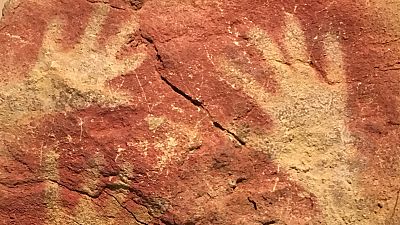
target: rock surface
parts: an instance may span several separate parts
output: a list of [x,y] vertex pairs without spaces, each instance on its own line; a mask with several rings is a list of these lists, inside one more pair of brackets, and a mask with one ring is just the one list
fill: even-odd
[[209,224],[317,224],[394,225],[400,223],[399,195],[400,187],[400,82],[400,15],[400,4],[390,0],[336,1],[289,0],[280,1],[220,0],[216,1],[200,0],[169,1],[159,0],[11,0],[5,6],[0,28],[0,224],[89,224],[157,224],[174,225]]
[[[2,12],[2,10],[6,1],[7,0],[0,0],[0,12]],[[0,19],[2,17],[2,13],[0,13]]]

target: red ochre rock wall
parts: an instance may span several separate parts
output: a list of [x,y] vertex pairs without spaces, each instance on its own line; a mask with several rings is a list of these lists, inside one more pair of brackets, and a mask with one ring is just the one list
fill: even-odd
[[167,225],[214,224],[398,224],[400,220],[398,205],[400,188],[399,151],[399,92],[400,18],[397,12],[400,5],[392,1],[309,1],[303,0],[281,1],[228,1],[186,0],[182,1],[80,0],[10,0],[5,6],[0,28],[0,224],[163,224]]

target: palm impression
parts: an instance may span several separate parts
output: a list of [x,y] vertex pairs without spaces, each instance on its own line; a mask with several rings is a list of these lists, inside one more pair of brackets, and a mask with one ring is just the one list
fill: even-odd
[[[0,106],[0,111],[7,115],[8,122],[15,121],[27,116],[66,111],[87,107],[94,104],[114,107],[120,105],[127,104],[129,100],[128,96],[120,91],[107,87],[107,82],[137,68],[145,58],[145,54],[138,53],[123,59],[118,59],[118,53],[138,26],[133,19],[122,24],[118,33],[107,42],[105,47],[99,45],[98,36],[110,8],[104,5],[99,5],[95,10],[79,42],[69,50],[65,50],[62,45],[62,21],[55,19],[49,25],[44,37],[37,62],[32,69],[27,80],[17,83],[12,83],[1,88],[0,95],[3,100]],[[3,124],[9,123],[5,120]]]
[[[251,98],[262,110],[270,115],[275,124],[270,133],[254,133],[245,137],[250,145],[273,155],[281,166],[290,171],[292,176],[302,183],[326,205],[334,205],[334,208],[340,207],[339,214],[354,213],[355,207],[349,202],[338,200],[330,196],[335,196],[339,190],[343,190],[344,199],[350,199],[358,194],[353,188],[347,177],[354,177],[348,167],[354,151],[350,134],[346,127],[346,111],[347,89],[342,50],[337,36],[327,33],[322,38],[325,53],[323,73],[312,63],[307,50],[305,36],[299,20],[293,14],[285,13],[282,45],[274,42],[267,32],[257,27],[251,28],[247,35],[249,43],[261,52],[266,68],[273,73],[278,84],[277,91],[270,93],[266,91],[262,83],[258,81],[250,74],[243,72],[235,63],[224,57],[218,57],[219,69],[223,75],[222,79],[234,88],[240,90]],[[325,212],[328,217],[335,214],[332,208],[327,207]]]
[[[94,10],[80,39],[79,43],[67,49],[63,44],[63,31],[64,21],[58,18],[53,19],[47,27],[39,53],[37,61],[25,80],[9,83],[1,87],[0,94],[0,110],[1,118],[0,133],[2,140],[0,147],[0,160],[5,161],[5,165],[11,168],[15,163],[11,160],[18,160],[17,155],[29,154],[27,150],[17,151],[29,139],[33,148],[35,141],[28,138],[16,146],[10,145],[9,141],[15,138],[16,144],[23,133],[18,133],[22,130],[28,134],[30,121],[48,117],[61,113],[66,113],[76,110],[84,109],[94,105],[106,108],[112,108],[129,105],[131,100],[128,94],[120,90],[109,87],[108,82],[137,68],[146,57],[145,53],[132,54],[127,57],[121,57],[119,53],[129,40],[130,36],[139,28],[133,16],[121,24],[118,32],[107,40],[105,45],[101,45],[98,38],[110,11],[110,7],[105,4],[95,4]],[[91,220],[92,222],[101,223],[105,222],[96,212],[91,198],[87,196],[82,198],[78,204],[78,209],[73,217],[62,209],[60,190],[67,187],[62,185],[63,177],[59,175],[60,156],[65,153],[60,150],[57,143],[47,147],[44,140],[37,152],[39,171],[36,179],[45,183],[44,203],[46,208],[46,224],[68,224]],[[107,196],[104,201],[109,202],[105,210],[113,212],[115,216],[128,214],[118,203],[124,199],[123,192],[120,196]],[[82,187],[89,187],[88,193],[94,195],[89,188],[98,184],[99,177],[95,175]],[[94,162],[99,168],[104,156],[100,153],[92,157]],[[36,163],[27,162],[29,172],[35,172]],[[8,180],[7,174],[2,171],[0,175],[1,180]],[[87,172],[92,175],[96,173],[95,169]],[[81,120],[78,126],[82,127],[84,121]],[[130,224],[136,224],[133,218]],[[22,181],[16,179],[16,183]]]

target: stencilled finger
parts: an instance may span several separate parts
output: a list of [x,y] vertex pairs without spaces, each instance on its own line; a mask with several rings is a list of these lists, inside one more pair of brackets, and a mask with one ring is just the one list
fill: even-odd
[[346,80],[344,64],[344,58],[342,48],[337,36],[332,34],[327,34],[325,38],[324,39],[324,45],[323,45],[325,53],[325,63],[326,67],[325,69],[327,78],[331,83],[336,84],[345,84]]
[[291,79],[293,79],[292,70],[289,65],[286,61],[284,55],[281,50],[275,42],[269,36],[264,30],[257,28],[253,28],[249,33],[250,42],[260,51],[262,52],[264,60],[266,60],[266,66],[272,69],[277,79],[282,85],[286,85],[292,82]]
[[[45,185],[45,201],[50,215],[56,213],[57,206],[57,202],[59,199],[59,187],[57,183],[60,179],[58,168],[58,163],[59,155],[53,149],[47,150],[42,147],[40,154],[40,164],[42,172],[42,177],[46,180],[48,180]],[[45,150],[45,152],[42,151]]]
[[124,60],[124,65],[125,67],[123,72],[121,73],[126,73],[132,71],[136,69],[143,63],[146,58],[146,54],[144,53],[138,53]]
[[292,70],[292,72],[288,78],[289,81],[286,86],[287,92],[291,93],[298,92],[303,92],[306,90],[311,90],[313,86],[317,85],[321,83],[318,77],[318,72],[314,68],[310,66],[309,62],[311,57],[307,48],[306,39],[300,20],[294,15],[286,12],[285,17],[284,40],[283,44],[285,49],[286,55],[290,63]]
[[302,62],[306,62],[309,60],[309,56],[307,52],[306,43],[306,39],[300,22],[297,17],[290,13],[286,13],[285,18],[284,41],[283,43],[286,49],[286,53],[292,62],[297,60]]
[[46,213],[49,219],[47,220],[45,224],[57,224],[54,222],[60,222],[59,214],[60,202],[60,188],[58,184],[54,182],[47,182],[43,185],[45,185],[44,200],[44,202],[46,206]]
[[[46,179],[57,181],[59,180],[58,167],[58,160],[60,156],[53,150],[46,150],[46,148],[42,149],[41,148],[40,159],[40,163],[42,171],[42,176]],[[43,150],[45,150],[45,153],[43,153]]]
[[40,51],[42,55],[43,56],[50,53],[56,52],[61,50],[61,46],[60,42],[62,39],[62,31],[61,26],[62,28],[62,23],[60,19],[53,19],[48,25],[43,38],[42,47]]
[[107,51],[112,55],[115,56],[117,52],[121,49],[122,46],[128,42],[130,37],[134,32],[138,30],[139,26],[139,25],[136,20],[132,15],[128,20],[121,24],[120,28],[117,34],[110,38],[106,46]]
[[224,76],[222,79],[224,80],[234,88],[239,88],[265,110],[270,112],[269,103],[274,102],[275,96],[267,91],[262,85],[249,74],[243,72],[233,63],[226,59],[222,58],[219,61],[219,71],[221,71]]
[[146,54],[144,53],[138,53],[121,60],[115,59],[116,62],[115,63],[116,67],[114,69],[113,67],[114,74],[108,79],[110,80],[121,75],[123,75],[138,68],[144,61],[146,58]]
[[255,45],[258,50],[262,52],[264,59],[268,61],[269,62],[273,62],[275,61],[283,63],[284,61],[284,56],[279,48],[264,30],[261,29],[256,27],[256,28],[251,29],[249,33],[249,36],[251,43]]
[[81,44],[82,48],[86,48],[91,49],[95,48],[98,40],[97,36],[101,30],[105,20],[106,19],[110,9],[106,5],[102,4],[99,4],[92,13],[88,22],[87,26],[81,39]]

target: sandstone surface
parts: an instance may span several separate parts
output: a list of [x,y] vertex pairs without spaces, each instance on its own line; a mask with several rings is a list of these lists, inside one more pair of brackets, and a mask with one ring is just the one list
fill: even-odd
[[298,0],[62,0],[10,0],[5,5],[0,23],[0,224],[39,225],[161,224],[168,225],[219,224],[301,225],[310,224],[345,225],[400,225],[400,14],[400,2],[387,0],[333,1]]

